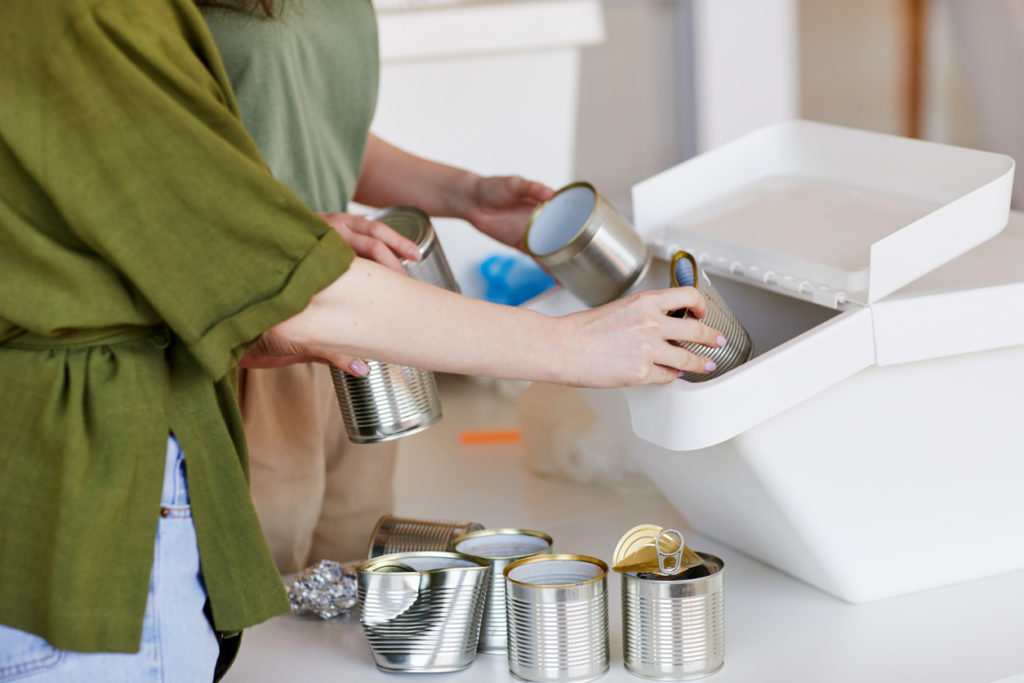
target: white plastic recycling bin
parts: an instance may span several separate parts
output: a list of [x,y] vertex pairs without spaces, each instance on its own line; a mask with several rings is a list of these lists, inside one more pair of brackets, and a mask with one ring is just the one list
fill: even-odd
[[[1024,280],[1024,214],[1008,212],[1014,161],[1001,155],[796,120],[766,128],[693,159],[633,187],[635,225],[659,257],[644,288],[668,287],[667,258],[680,247],[694,253],[755,343],[754,359],[708,382],[583,392],[589,403],[608,422],[666,496],[697,530],[852,603],[860,603],[1024,568]],[[566,291],[557,291],[534,302],[533,307],[554,315],[584,307]]]

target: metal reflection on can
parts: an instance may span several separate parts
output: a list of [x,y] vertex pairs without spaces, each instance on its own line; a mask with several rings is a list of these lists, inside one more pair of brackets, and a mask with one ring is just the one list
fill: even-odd
[[[673,287],[694,286],[707,302],[707,312],[701,322],[719,331],[728,342],[722,347],[709,347],[691,342],[682,342],[677,345],[714,362],[717,367],[714,371],[704,374],[686,372],[683,379],[692,382],[701,382],[716,378],[749,360],[753,355],[754,349],[750,336],[712,284],[706,273],[699,266],[695,258],[688,251],[678,251],[673,257],[671,263],[671,283]],[[676,317],[684,318],[690,315],[689,309],[681,309],[670,314]]]
[[479,651],[489,653],[503,653],[507,651],[507,624],[504,568],[517,560],[549,553],[553,542],[550,536],[542,532],[523,529],[485,529],[470,532],[455,539],[452,543],[452,550],[487,561],[492,567],[491,584],[480,635]]
[[[390,363],[368,360],[369,372],[365,377],[354,377],[331,365],[330,369],[344,423],[350,441],[361,444],[383,442],[418,433],[437,423],[442,417],[440,398],[433,372]],[[382,210],[368,217],[390,227],[416,244],[422,254],[419,261],[402,260],[409,277],[456,292],[459,290],[428,215],[417,207],[397,206]]]
[[483,525],[477,522],[457,521],[438,521],[407,518],[384,514],[378,521],[372,533],[368,550],[368,558],[397,553],[419,551],[450,551],[454,540],[469,533],[484,529]]
[[562,188],[550,199],[535,208],[528,222],[524,238],[524,247],[527,253],[588,306],[598,306],[622,296],[644,278],[652,259],[649,249],[630,223],[588,182],[576,182]]
[[622,578],[622,620],[624,665],[633,674],[656,679],[685,679],[702,677],[715,672],[723,666],[725,657],[724,632],[723,561],[708,553],[698,553],[702,562],[697,571],[692,570],[669,577],[650,573],[623,573]]
[[505,568],[509,670],[515,677],[529,681],[587,681],[603,675],[609,666],[608,614],[606,581],[608,568],[600,559],[580,555],[555,554],[532,557],[516,561]]
[[492,568],[484,561],[456,553],[435,551],[391,554],[368,560],[357,566],[361,624],[369,643],[375,664],[382,670],[400,672],[435,673],[463,670],[472,663],[476,655],[479,631]]

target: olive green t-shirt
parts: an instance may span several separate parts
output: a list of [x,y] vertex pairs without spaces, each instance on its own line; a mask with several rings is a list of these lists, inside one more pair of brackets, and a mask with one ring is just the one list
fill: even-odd
[[290,187],[307,205],[319,211],[344,211],[355,190],[360,173],[368,134],[377,101],[379,58],[376,17],[370,0],[295,0],[283,6],[280,18],[266,19],[257,15],[213,7],[202,9],[226,68],[245,125],[275,176]]
[[190,0],[13,0],[5,4],[0,30],[0,379],[0,623],[40,635],[59,649],[137,652],[148,589],[168,432],[173,432],[186,452],[188,481],[204,577],[217,630],[236,631],[288,609],[283,587],[263,540],[248,494],[244,438],[231,380],[238,359],[263,330],[303,309],[313,294],[344,273],[354,253],[284,185],[272,177],[241,122],[222,63],[200,14]]

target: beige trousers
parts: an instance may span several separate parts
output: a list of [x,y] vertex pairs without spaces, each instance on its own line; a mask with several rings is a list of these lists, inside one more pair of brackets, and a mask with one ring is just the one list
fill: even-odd
[[268,545],[282,574],[301,570],[325,558],[341,562],[365,558],[371,533],[380,516],[393,511],[393,477],[397,448],[396,441],[359,446],[348,441],[328,366],[319,364],[299,364],[282,368],[240,371],[239,394],[250,455],[251,493]]

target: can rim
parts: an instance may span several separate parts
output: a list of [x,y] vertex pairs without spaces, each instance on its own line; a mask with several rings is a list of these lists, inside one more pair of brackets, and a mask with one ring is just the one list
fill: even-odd
[[[690,262],[693,268],[695,287],[698,280],[699,269],[695,258],[687,251],[683,250],[679,250],[672,257],[669,270],[672,287],[681,287],[676,277],[676,265],[678,261],[684,258]],[[687,318],[691,316],[689,309],[681,309],[684,313],[678,317]]]
[[471,531],[461,535],[451,541],[452,551],[476,557],[485,557],[462,552],[456,549],[458,544],[466,540],[490,536],[507,535],[520,535],[531,536],[545,540],[549,546],[524,555],[520,554],[504,556],[485,556],[490,560],[503,560],[515,558],[527,558],[546,553],[554,543],[552,537],[546,533],[534,530],[513,528],[496,528]]
[[[432,244],[435,239],[435,233],[428,213],[418,207],[410,205],[396,205],[381,209],[369,215],[368,219],[383,223],[397,232],[402,233],[382,219],[394,214],[409,213],[422,221],[420,235],[415,239],[407,235],[402,235],[415,242],[421,253]],[[409,259],[402,259],[403,264],[410,263]]]
[[[576,243],[582,235],[586,234],[591,226],[598,209],[600,195],[591,183],[584,181],[576,181],[561,188],[549,199],[537,205],[530,214],[523,236],[523,248],[526,253],[538,261],[558,256],[573,250],[577,247]],[[553,251],[541,254],[532,250],[529,245],[529,237],[536,218],[553,199],[565,192],[580,187],[585,187],[594,193],[594,206],[583,225],[564,245]]]
[[[574,554],[549,554],[529,557],[518,560],[508,565],[503,572],[503,576],[509,581],[517,585],[534,588],[570,588],[592,584],[605,579],[608,573],[608,565],[600,559],[589,556]],[[599,576],[577,583],[551,584],[541,584],[524,582],[509,577],[510,571],[524,565],[536,562],[546,562],[548,561],[580,561],[596,565],[603,571]]]
[[[368,560],[375,559],[384,555],[373,556],[373,551],[378,533],[379,533],[381,525],[390,520],[397,520],[405,522],[418,523],[426,523],[448,525],[479,525],[479,522],[456,521],[440,520],[427,520],[407,517],[391,514],[384,514],[377,521],[370,536],[366,554]],[[435,551],[438,552],[447,552],[445,551]]]
[[402,559],[412,559],[425,557],[463,560],[472,562],[476,566],[458,567],[443,567],[431,569],[419,570],[413,569],[409,571],[402,570],[386,572],[389,575],[406,574],[415,574],[422,575],[454,570],[461,570],[482,571],[491,568],[488,563],[474,556],[450,551],[408,551],[383,555],[365,560],[356,566],[357,572],[370,573],[376,573],[376,569],[381,565],[386,565],[394,568],[401,564]]

